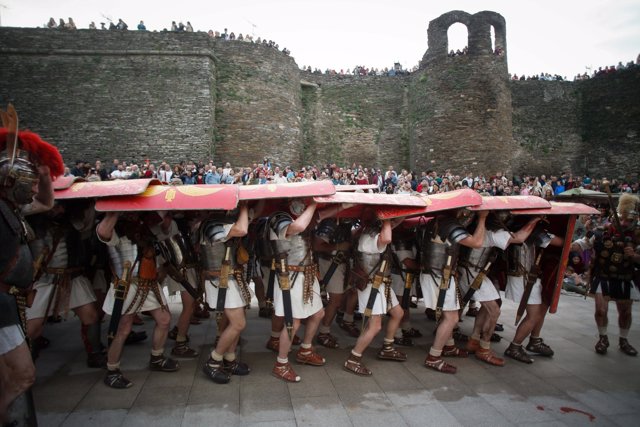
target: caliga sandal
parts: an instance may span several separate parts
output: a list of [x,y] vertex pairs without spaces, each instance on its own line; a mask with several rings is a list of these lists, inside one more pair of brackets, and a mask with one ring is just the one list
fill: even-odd
[[164,356],[153,356],[153,354],[150,358],[149,367],[152,371],[169,372],[174,372],[179,370],[179,366],[178,362],[174,360],[169,358],[165,358]]
[[628,355],[633,356],[637,356],[638,353],[636,349],[630,344],[626,338],[619,338],[619,347],[622,352]]
[[466,352],[469,354],[473,354],[480,349],[480,344],[479,340],[474,339],[470,338],[466,346]]
[[317,343],[323,346],[328,348],[335,349],[339,347],[337,340],[334,336],[329,333],[319,333],[316,339]]
[[322,357],[312,349],[306,349],[300,348],[296,355],[296,360],[298,363],[311,365],[312,366],[323,366],[326,362],[324,358]]
[[522,346],[511,343],[504,353],[506,356],[518,361],[529,364],[533,363],[533,361],[525,351]]
[[347,332],[350,336],[356,338],[360,336],[360,330],[356,327],[354,322],[350,322],[344,321],[339,324],[339,325],[343,330]]
[[401,336],[403,337],[395,337],[394,340],[394,344],[400,346],[407,346],[405,347],[413,346],[413,342],[411,338],[406,336]]
[[455,340],[461,342],[467,342],[469,338],[466,334],[462,333],[459,328],[455,328],[452,335],[454,339]]
[[425,360],[424,365],[429,368],[443,373],[455,374],[457,372],[457,368],[453,365],[446,363],[443,359],[429,355]]
[[378,353],[377,357],[383,360],[404,361],[408,360],[406,354],[401,352],[394,348],[390,346],[385,345]]
[[443,348],[442,352],[442,356],[447,357],[455,357],[464,358],[468,357],[468,353],[467,351],[457,347],[454,345],[450,345],[452,346],[445,345]]
[[295,372],[289,363],[282,363],[276,362],[272,371],[272,375],[278,378],[288,382],[299,382],[301,379]]
[[539,338],[530,338],[529,342],[526,348],[527,351],[538,354],[538,355],[546,357],[551,357],[554,355],[554,351],[545,343],[544,343],[542,338],[538,337]]
[[402,329],[402,333],[403,337],[414,338],[418,338],[423,336],[421,332],[418,330],[414,328],[411,328],[407,329]]
[[240,362],[236,359],[237,360],[231,361],[223,360],[223,367],[226,372],[232,375],[244,376],[249,374],[251,370],[246,363]]
[[362,357],[356,356],[351,353],[349,357],[343,365],[344,369],[357,375],[364,376],[371,376],[372,372],[365,366],[361,362]]
[[488,349],[479,349],[475,354],[476,358],[489,364],[495,366],[504,366],[505,362],[502,358],[496,356],[492,350]]
[[230,375],[223,367],[223,363],[216,361],[210,356],[208,360],[203,367],[203,371],[210,379],[216,383],[221,384],[226,384],[230,382]]
[[267,343],[266,344],[266,348],[277,353],[279,350],[280,337],[270,337]]
[[118,369],[116,370],[109,370],[106,375],[104,379],[104,383],[108,386],[112,388],[119,389],[123,389],[131,387],[133,383],[124,377],[120,370]]
[[195,358],[199,356],[198,352],[188,346],[186,341],[181,343],[176,342],[176,344],[171,351],[171,355],[175,357],[186,358]]
[[595,346],[595,349],[596,353],[601,354],[603,355],[607,353],[607,350],[610,344],[607,335],[600,335],[599,339]]

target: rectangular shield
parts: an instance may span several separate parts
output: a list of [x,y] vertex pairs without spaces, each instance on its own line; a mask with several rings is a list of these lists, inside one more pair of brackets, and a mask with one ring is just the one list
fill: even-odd
[[336,186],[328,179],[323,181],[303,182],[275,184],[249,185],[239,186],[239,200],[282,199],[311,197],[318,196],[328,196],[336,193]]
[[75,182],[66,188],[54,191],[54,196],[56,200],[87,198],[100,198],[114,196],[136,195],[144,192],[151,186],[156,186],[162,183],[156,179],[131,179],[127,180]]
[[543,198],[535,196],[524,195],[522,196],[483,196],[481,205],[468,207],[469,209],[474,211],[491,210],[503,210],[526,209],[547,209],[551,208],[551,204]]
[[437,212],[447,210],[460,208],[479,205],[482,203],[482,197],[475,191],[468,189],[461,189],[427,196],[422,194],[418,195],[425,203],[425,207],[384,207],[376,208],[376,214],[379,219],[390,219],[402,217],[420,216],[425,215],[429,216]]
[[96,210],[101,212],[116,211],[148,211],[171,210],[230,210],[236,208],[238,203],[238,186],[232,185],[215,185],[197,184],[195,185],[178,186],[158,185],[150,186],[144,193],[137,195],[117,197],[113,197],[98,199],[96,203]]

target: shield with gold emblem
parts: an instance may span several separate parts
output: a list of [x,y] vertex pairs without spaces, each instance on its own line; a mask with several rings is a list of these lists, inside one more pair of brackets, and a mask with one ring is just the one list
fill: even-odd
[[231,210],[237,207],[238,201],[238,186],[232,185],[216,185],[196,184],[180,186],[158,185],[150,186],[141,194],[117,197],[110,197],[98,199],[96,203],[96,210],[101,212],[118,211],[154,211],[177,210]]

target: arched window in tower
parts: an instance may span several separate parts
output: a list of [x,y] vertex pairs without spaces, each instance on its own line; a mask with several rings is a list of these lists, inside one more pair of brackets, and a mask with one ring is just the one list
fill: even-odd
[[467,53],[469,42],[468,27],[462,23],[456,22],[451,25],[447,30],[447,52],[450,57],[463,55]]

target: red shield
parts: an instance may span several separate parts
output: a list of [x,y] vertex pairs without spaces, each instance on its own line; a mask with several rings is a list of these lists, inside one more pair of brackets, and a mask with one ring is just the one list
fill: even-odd
[[113,196],[121,196],[141,194],[149,187],[159,185],[160,181],[156,179],[132,179],[128,180],[102,181],[77,182],[73,183],[70,187],[53,192],[55,199],[61,200],[66,199],[89,198],[97,198]]
[[546,215],[546,227],[551,233],[564,239],[562,247],[547,246],[544,250],[543,260],[541,260],[543,293],[543,301],[549,304],[549,312],[556,313],[563,281],[571,246],[573,233],[577,215],[588,214],[599,214],[599,211],[584,204],[576,203],[550,202],[552,208],[529,210],[513,211],[513,215]]
[[523,195],[525,196],[483,196],[481,205],[469,207],[470,210],[478,211],[485,210],[503,210],[526,209],[549,209],[551,206],[549,202],[542,198],[535,196]]
[[137,195],[104,198],[96,201],[96,210],[104,212],[113,211],[148,211],[171,210],[230,210],[236,208],[238,201],[238,186],[232,185],[210,185],[199,184],[195,185],[177,186],[158,185],[150,186],[144,193]]
[[581,203],[563,202],[557,202],[553,201],[549,203],[551,208],[547,209],[512,210],[512,214],[517,215],[598,215],[601,213],[596,209]]
[[360,185],[337,185],[335,186],[336,192],[341,192],[356,191],[360,190],[364,191],[378,189],[378,186],[375,184],[362,184]]
[[377,208],[377,215],[379,219],[391,219],[401,217],[405,217],[425,215],[429,216],[437,212],[447,210],[461,208],[478,205],[482,204],[482,197],[475,191],[468,189],[463,189],[427,196],[421,194],[417,196],[423,200],[425,205],[424,207],[385,207]]
[[407,194],[392,194],[370,193],[344,192],[338,192],[329,196],[317,196],[313,199],[320,204],[328,204],[345,203],[352,204],[375,205],[406,207],[414,207],[425,208],[425,202],[422,197],[418,197]]
[[420,197],[413,196],[408,194],[390,194],[372,193],[350,192],[337,192],[333,195],[327,196],[314,197],[314,200],[320,205],[343,204],[354,205],[338,213],[337,217],[350,218],[361,218],[367,214],[364,210],[372,206],[381,206],[399,208],[401,209],[405,207],[424,208],[425,204],[424,200]]
[[290,183],[239,186],[239,200],[256,200],[265,199],[300,198],[318,196],[328,196],[336,193],[336,188],[330,180],[322,181]]
[[83,182],[86,180],[81,177],[77,177],[73,175],[69,175],[67,176],[63,176],[57,177],[53,184],[54,191],[66,189],[76,182]]

